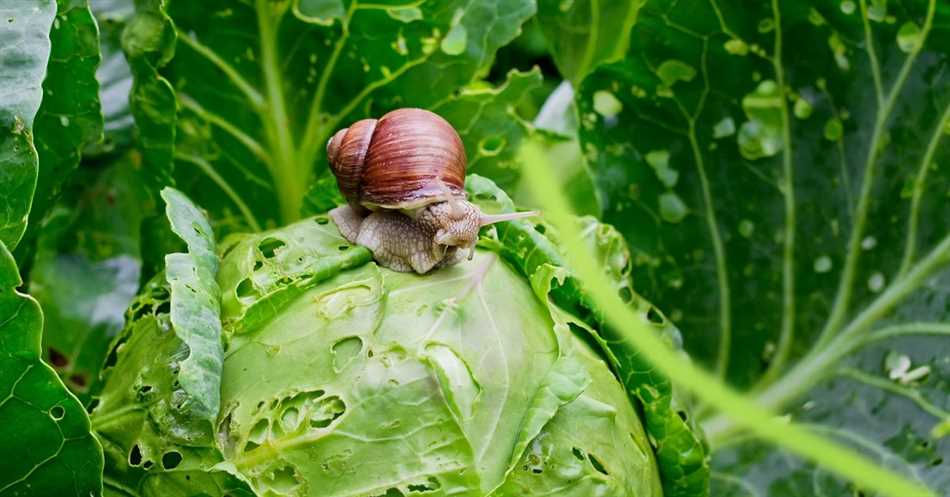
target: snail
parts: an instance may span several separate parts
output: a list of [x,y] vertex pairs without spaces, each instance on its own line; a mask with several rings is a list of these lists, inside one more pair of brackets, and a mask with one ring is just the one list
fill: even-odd
[[346,240],[370,249],[378,263],[395,271],[425,273],[472,257],[480,228],[489,224],[538,215],[538,212],[521,212],[488,216],[468,200],[464,188],[466,157],[463,143],[454,128],[439,115],[421,109],[405,108],[392,111],[378,119],[364,119],[336,132],[326,144],[330,168],[347,203],[330,211],[330,216]]

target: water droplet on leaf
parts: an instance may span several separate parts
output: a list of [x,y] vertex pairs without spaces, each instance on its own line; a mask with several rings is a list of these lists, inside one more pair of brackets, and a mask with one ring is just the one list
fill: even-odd
[[905,53],[909,53],[916,49],[921,42],[921,32],[919,27],[913,22],[907,22],[901,26],[897,34],[897,42],[900,49]]
[[837,141],[841,139],[843,135],[843,125],[840,119],[833,117],[826,122],[824,129],[824,139],[831,141]]
[[602,90],[597,90],[593,96],[593,106],[595,111],[606,119],[610,119],[614,118],[622,111],[623,107],[622,103],[610,92]]
[[743,56],[747,54],[749,50],[747,43],[742,40],[738,39],[732,39],[724,43],[725,50],[729,53],[735,55]]
[[811,103],[806,99],[802,97],[798,97],[795,102],[793,111],[795,116],[800,119],[806,119],[811,116],[813,111],[813,107]]
[[742,105],[749,121],[744,122],[740,128],[738,136],[738,142],[741,154],[745,159],[754,160],[760,158],[774,156],[783,149],[784,145],[782,134],[783,125],[781,109],[782,99],[781,90],[773,80],[764,80],[758,85],[756,90],[743,98]]
[[754,223],[747,219],[743,219],[738,226],[738,231],[741,236],[745,238],[750,238],[754,231],[755,227]]
[[659,208],[660,214],[663,220],[670,223],[679,223],[685,218],[688,209],[680,197],[675,192],[667,192],[659,196]]
[[736,130],[734,120],[730,117],[725,117],[714,125],[713,130],[713,134],[714,138],[721,138],[733,135]]

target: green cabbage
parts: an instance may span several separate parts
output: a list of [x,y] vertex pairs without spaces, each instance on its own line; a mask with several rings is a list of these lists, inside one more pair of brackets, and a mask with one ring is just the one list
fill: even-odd
[[[424,276],[393,272],[377,266],[365,249],[348,245],[324,215],[264,233],[232,236],[218,246],[220,261],[217,278],[224,349],[220,380],[220,412],[208,420],[201,388],[185,388],[182,378],[212,378],[216,362],[194,338],[200,322],[185,336],[177,329],[189,316],[175,314],[177,300],[190,298],[189,286],[168,285],[165,274],[157,276],[130,308],[128,325],[114,344],[93,424],[104,446],[110,493],[123,488],[133,495],[228,495],[352,497],[443,496],[661,496],[662,492],[654,450],[626,393],[602,358],[583,340],[585,324],[548,300],[543,284],[528,280],[496,251],[479,249],[473,260]],[[185,239],[183,226],[202,226],[181,218],[171,222]],[[214,288],[196,272],[191,286]],[[208,364],[202,375],[193,370]]]

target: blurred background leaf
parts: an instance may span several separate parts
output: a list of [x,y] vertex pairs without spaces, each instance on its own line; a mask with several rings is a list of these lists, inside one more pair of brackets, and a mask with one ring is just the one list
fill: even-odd
[[[950,445],[934,427],[946,422],[946,339],[938,332],[950,316],[946,267],[950,260],[946,127],[950,113],[950,80],[947,69],[950,40],[950,7],[941,2],[779,2],[750,5],[695,0],[674,3],[650,1],[641,9],[625,60],[600,67],[584,80],[578,97],[581,143],[604,203],[604,220],[617,225],[634,250],[636,288],[661,306],[683,332],[687,351],[737,385],[750,388],[767,407],[786,409],[793,418],[816,424],[815,431],[875,455],[887,466],[938,489],[945,488]],[[780,495],[861,493],[865,490],[821,472],[778,449],[741,444],[731,423],[719,417],[703,420],[713,445],[733,447],[716,455],[720,491]],[[887,351],[907,355],[908,370],[922,377],[891,376]],[[896,328],[904,337],[883,347],[869,336]],[[907,459],[914,450],[931,456]]]

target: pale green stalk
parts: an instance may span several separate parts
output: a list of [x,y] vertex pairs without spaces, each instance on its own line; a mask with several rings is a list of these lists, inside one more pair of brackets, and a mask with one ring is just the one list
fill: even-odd
[[626,306],[613,291],[602,269],[598,267],[588,248],[581,243],[564,194],[554,180],[547,174],[548,168],[543,153],[530,144],[525,146],[523,158],[525,171],[532,180],[528,182],[536,198],[542,202],[547,218],[564,234],[563,239],[572,241],[563,245],[572,266],[610,325],[621,331],[658,370],[711,406],[721,411],[738,425],[759,437],[786,449],[852,481],[859,481],[868,489],[891,497],[934,496],[932,492],[883,467],[877,465],[855,452],[801,427],[777,417],[774,412],[762,408],[677,353],[655,336],[648,323]]

